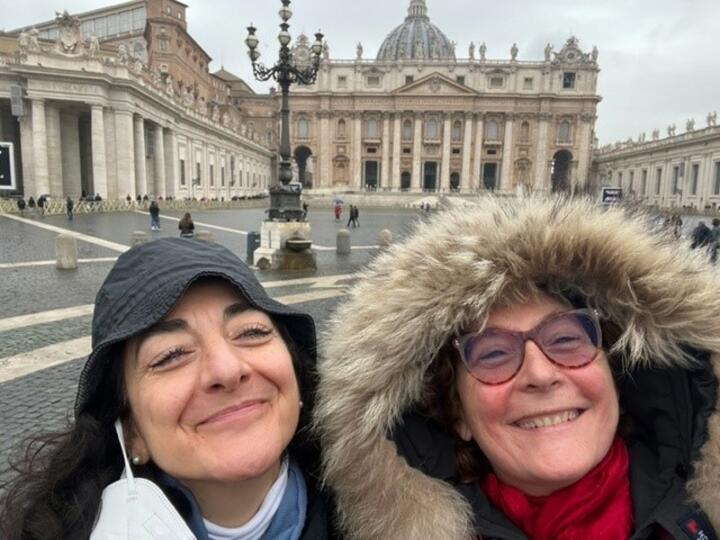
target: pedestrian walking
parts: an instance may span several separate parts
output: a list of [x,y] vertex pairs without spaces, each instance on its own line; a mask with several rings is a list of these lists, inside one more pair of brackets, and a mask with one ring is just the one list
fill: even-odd
[[713,236],[711,231],[706,225],[703,221],[700,221],[694,230],[692,231],[691,236],[692,240],[691,247],[693,249],[701,248],[709,246],[713,240]]
[[74,202],[73,200],[69,195],[66,199],[66,212],[68,219],[68,220],[72,221],[73,220],[73,216]]
[[342,206],[340,203],[336,203],[334,207],[334,211],[335,219],[336,221],[340,221],[342,213]]
[[161,230],[160,225],[160,209],[157,201],[153,200],[150,204],[149,209],[151,225],[151,231],[157,231]]
[[673,236],[677,239],[681,239],[682,233],[683,221],[679,214],[675,213],[671,218],[671,222],[673,231]]
[[185,238],[194,238],[194,223],[192,219],[191,214],[187,212],[180,221],[178,227],[180,231],[180,237]]
[[45,211],[46,200],[45,195],[40,195],[38,198],[37,203],[38,207],[40,210],[41,215],[44,215]]
[[354,205],[351,204],[349,208],[349,218],[346,227],[350,228],[351,224],[354,228]]
[[351,213],[352,213],[353,222],[355,227],[359,227],[359,208],[356,206],[354,206]]
[[26,203],[24,199],[25,198],[20,197],[17,201],[17,205],[19,212],[21,216],[24,216],[24,211],[26,207]]
[[36,203],[35,199],[31,196],[30,196],[27,204],[30,209],[32,209],[36,208]]

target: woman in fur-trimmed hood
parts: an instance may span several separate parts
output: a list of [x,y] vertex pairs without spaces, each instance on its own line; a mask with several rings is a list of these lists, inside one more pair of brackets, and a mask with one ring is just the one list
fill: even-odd
[[351,291],[327,333],[315,418],[324,449],[325,480],[336,494],[339,519],[348,537],[361,540],[607,538],[716,538],[720,529],[720,409],[717,402],[720,371],[720,282],[701,254],[653,231],[649,217],[616,208],[603,209],[586,200],[529,198],[521,201],[487,198],[473,206],[449,211],[417,229],[411,238],[377,258]]

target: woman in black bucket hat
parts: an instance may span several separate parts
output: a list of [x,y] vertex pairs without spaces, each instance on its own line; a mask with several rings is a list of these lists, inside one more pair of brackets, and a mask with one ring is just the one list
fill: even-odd
[[331,539],[328,502],[319,489],[315,478],[317,447],[306,429],[312,411],[316,354],[315,325],[310,316],[270,299],[249,268],[230,251],[218,245],[170,237],[136,247],[121,255],[97,294],[92,327],[93,349],[79,378],[74,422],[62,433],[35,439],[2,501],[0,536],[5,540],[34,539],[245,539]]

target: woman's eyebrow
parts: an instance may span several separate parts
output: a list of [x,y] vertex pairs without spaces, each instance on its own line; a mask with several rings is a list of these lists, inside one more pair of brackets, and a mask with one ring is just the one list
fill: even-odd
[[141,340],[142,341],[152,336],[157,334],[177,332],[178,331],[187,329],[188,325],[186,321],[182,319],[169,320],[161,321],[151,327],[142,335]]
[[239,301],[225,308],[223,315],[224,320],[226,321],[237,315],[238,315],[248,310],[253,309],[247,303],[243,301]]

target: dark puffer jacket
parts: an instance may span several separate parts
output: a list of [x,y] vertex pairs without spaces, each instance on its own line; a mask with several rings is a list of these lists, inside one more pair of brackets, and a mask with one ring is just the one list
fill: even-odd
[[715,538],[720,527],[720,410],[717,403],[720,368],[720,280],[703,255],[672,239],[651,233],[651,221],[642,215],[631,216],[620,208],[602,209],[588,201],[530,198],[520,201],[488,198],[473,206],[449,211],[417,229],[413,237],[378,257],[352,290],[348,301],[339,309],[326,336],[315,421],[321,433],[326,481],[336,495],[339,519],[349,538],[395,540],[491,538],[521,540],[526,536],[490,504],[477,484],[462,484],[455,469],[454,434],[419,414],[425,387],[439,351],[449,338],[472,321],[482,320],[497,300],[542,287],[580,290],[586,302],[600,310],[602,319],[618,329],[618,338],[608,356],[616,373],[629,372],[618,378],[621,407],[631,429],[623,433],[630,453],[630,476],[636,538]]

